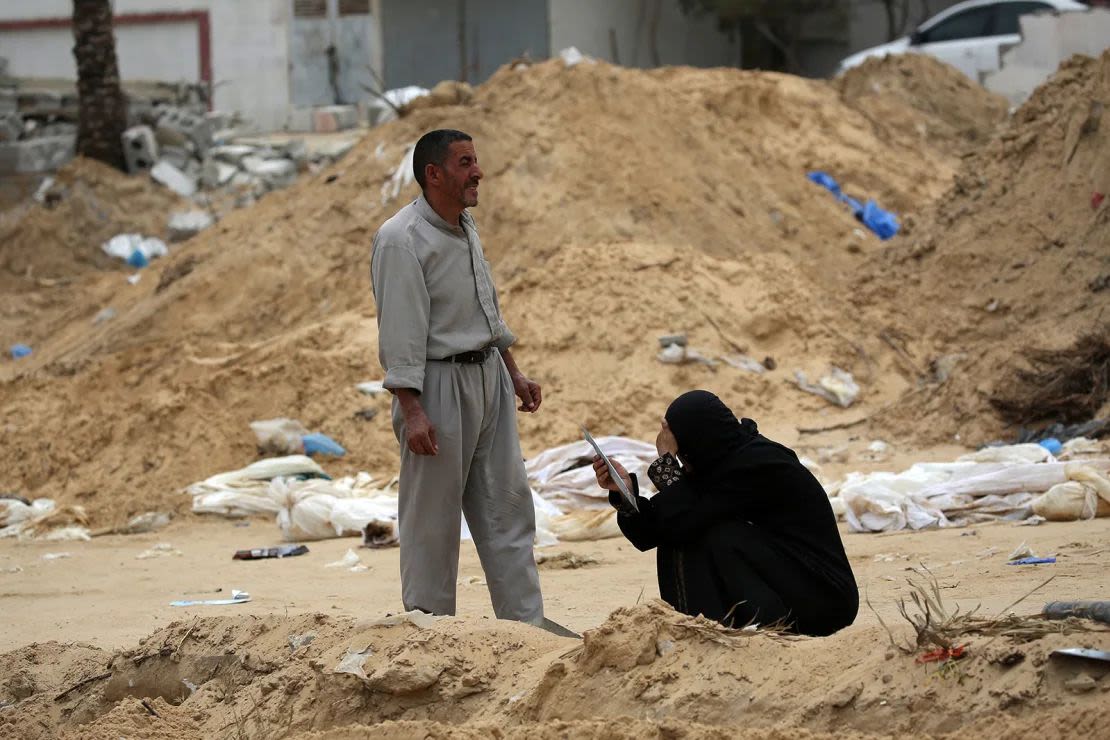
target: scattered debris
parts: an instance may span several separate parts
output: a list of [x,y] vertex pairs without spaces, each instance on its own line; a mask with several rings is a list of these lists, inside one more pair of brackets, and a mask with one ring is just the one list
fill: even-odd
[[103,243],[101,248],[108,256],[123,260],[130,266],[136,268],[146,267],[152,259],[164,256],[169,252],[163,240],[153,237],[144,237],[140,234],[130,234],[120,234]]
[[806,374],[800,370],[795,371],[795,384],[802,390],[821,397],[836,405],[846,408],[852,405],[859,396],[860,388],[850,373],[837,367],[833,366],[828,373],[820,378],[816,384],[809,383]]
[[197,600],[179,600],[170,602],[170,606],[179,607],[183,607],[209,605],[231,605],[245,603],[250,601],[251,597],[249,593],[241,590],[231,589],[231,598],[225,599]]
[[351,572],[364,572],[370,568],[361,562],[361,558],[354,550],[349,548],[341,559],[327,564],[323,567],[330,568],[345,568]]
[[172,243],[186,240],[209,227],[215,222],[208,212],[201,210],[192,210],[183,212],[178,212],[171,215],[168,224],[168,237]]
[[714,366],[716,362],[695,349],[688,346],[688,341],[685,334],[659,336],[659,343],[662,349],[657,355],[657,361],[666,364],[684,364],[690,362],[698,362],[710,366]]
[[391,176],[381,187],[381,204],[385,205],[394,200],[400,195],[401,191],[414,183],[413,160],[415,149],[415,141],[406,151],[397,167]]
[[1027,557],[1009,561],[1006,565],[1026,565],[1049,564],[1055,563],[1057,559],[1054,557]]
[[763,374],[772,368],[744,354],[731,354],[720,357],[722,361],[734,368],[758,374]]
[[384,388],[384,381],[367,381],[356,384],[356,389],[362,394],[373,396],[389,393],[389,391]]
[[180,556],[184,554],[169,543],[159,543],[137,555],[136,558],[141,560],[162,557]]
[[587,63],[591,64],[596,62],[593,58],[580,52],[576,47],[573,46],[563,49],[558,53],[566,68],[570,68],[582,63]]
[[28,345],[21,343],[16,343],[11,346],[9,351],[13,360],[17,360],[28,356],[32,354],[32,348]]
[[260,452],[285,455],[306,454],[310,456],[325,455],[340,457],[345,455],[345,449],[329,437],[321,433],[311,433],[297,420],[285,418],[251,422],[250,426],[257,436]]
[[306,633],[297,635],[290,635],[288,639],[291,652],[295,653],[299,649],[312,643],[318,636],[316,632],[312,631]]
[[1095,620],[1110,625],[1110,601],[1103,600],[1101,601],[1082,601],[1064,602],[1056,601],[1047,603],[1041,612],[1046,618],[1057,619],[1076,617]]
[[96,314],[93,319],[93,325],[99,325],[108,321],[116,317],[117,313],[115,309],[111,307],[107,307]]
[[580,555],[568,551],[549,554],[537,554],[535,559],[537,565],[540,569],[559,570],[573,570],[598,565],[599,561],[595,558],[587,555]]
[[309,547],[302,545],[283,545],[278,547],[266,548],[260,548],[236,551],[232,558],[236,560],[250,560],[279,558],[291,557],[303,555],[309,553]]
[[197,191],[197,179],[188,175],[168,160],[162,158],[150,171],[150,175],[154,180],[183,197],[192,197]]
[[1108,651],[1076,647],[1078,648],[1066,648],[1053,650],[1050,654],[1051,657],[1062,658],[1078,658],[1096,661],[1104,663],[1110,663],[1110,651]]

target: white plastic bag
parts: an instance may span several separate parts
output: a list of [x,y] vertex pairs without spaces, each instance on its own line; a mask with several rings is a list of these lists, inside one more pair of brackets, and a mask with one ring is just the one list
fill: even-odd
[[1099,504],[1099,499],[1093,488],[1078,481],[1070,481],[1054,486],[1033,501],[1032,506],[1034,513],[1050,521],[1065,521],[1086,520],[1095,518]]
[[259,448],[266,453],[284,455],[300,454],[304,451],[302,437],[309,434],[309,430],[296,420],[287,418],[277,418],[273,419],[250,422],[250,426],[256,435]]

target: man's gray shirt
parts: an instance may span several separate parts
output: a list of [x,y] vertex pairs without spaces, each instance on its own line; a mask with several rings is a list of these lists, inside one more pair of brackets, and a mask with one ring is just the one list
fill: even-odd
[[379,331],[379,357],[386,374],[384,387],[422,390],[426,362],[492,346],[502,351],[516,341],[502,318],[489,264],[485,259],[473,218],[464,210],[460,226],[453,226],[440,217],[422,195],[385,222],[374,237],[371,270]]

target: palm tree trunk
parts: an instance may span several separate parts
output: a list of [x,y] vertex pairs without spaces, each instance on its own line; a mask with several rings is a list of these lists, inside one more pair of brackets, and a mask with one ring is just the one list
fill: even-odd
[[78,75],[79,121],[77,141],[77,151],[79,155],[90,157],[122,170],[125,166],[121,136],[127,124],[127,108],[120,82],[112,23],[112,9],[110,0],[74,0],[73,12],[74,50]]

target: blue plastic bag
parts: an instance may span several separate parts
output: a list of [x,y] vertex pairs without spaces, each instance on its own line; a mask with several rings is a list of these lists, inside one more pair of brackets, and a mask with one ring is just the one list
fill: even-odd
[[10,351],[11,357],[16,360],[23,358],[32,354],[32,348],[26,344],[16,343],[11,346]]
[[893,214],[881,208],[873,200],[869,200],[857,217],[863,223],[882,240],[888,240],[899,232],[899,223]]
[[823,171],[814,171],[807,174],[807,179],[827,189],[841,202],[849,206],[855,217],[882,240],[887,240],[898,233],[900,226],[894,214],[881,208],[873,200],[869,200],[865,205],[844,193],[835,179]]
[[305,454],[310,456],[319,455],[328,455],[338,457],[345,455],[345,449],[336,442],[327,436],[321,433],[313,433],[301,436]]
[[826,188],[839,198],[841,195],[841,190],[839,185],[833,177],[822,171],[815,171],[807,174],[807,178],[811,181]]
[[1010,561],[1006,565],[1025,565],[1048,564],[1056,563],[1056,557],[1027,557],[1016,560]]
[[149,261],[144,253],[138,249],[134,249],[131,253],[126,261],[127,264],[135,268],[143,268],[149,265]]
[[1039,440],[1038,444],[1048,451],[1051,455],[1058,455],[1063,449],[1063,445],[1059,439],[1052,437]]

